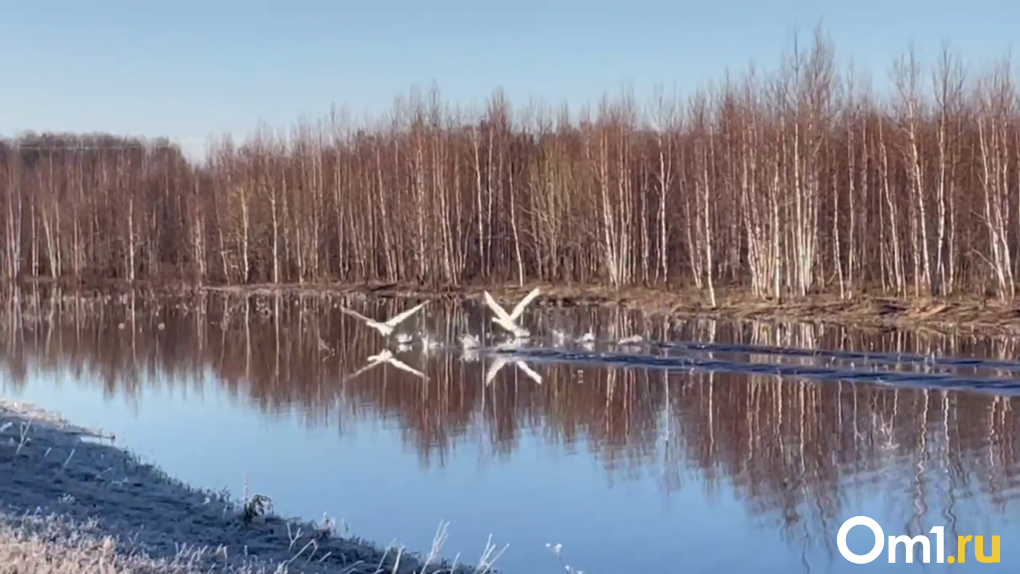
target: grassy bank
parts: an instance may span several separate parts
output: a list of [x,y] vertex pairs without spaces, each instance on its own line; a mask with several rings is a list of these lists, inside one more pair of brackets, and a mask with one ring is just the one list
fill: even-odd
[[258,495],[235,502],[227,494],[198,490],[179,482],[92,431],[72,426],[48,413],[0,397],[0,533],[0,574],[53,572],[62,574],[147,572],[160,573],[193,573],[215,571],[242,573],[299,572],[323,574],[488,572],[502,550],[490,544],[475,567],[440,562],[437,557],[445,539],[445,528],[441,527],[429,556],[421,556],[401,547],[381,548],[338,531],[331,520],[319,524],[283,519],[261,504]]

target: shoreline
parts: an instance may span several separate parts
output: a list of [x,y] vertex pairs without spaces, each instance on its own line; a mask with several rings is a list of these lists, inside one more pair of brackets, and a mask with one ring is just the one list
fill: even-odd
[[441,525],[430,557],[402,547],[381,547],[337,531],[335,522],[316,523],[277,516],[269,505],[232,500],[226,489],[220,493],[188,486],[115,444],[108,435],[73,425],[51,412],[0,395],[0,506],[0,574],[45,571],[73,573],[110,573],[139,571],[186,574],[216,571],[252,574],[270,573],[347,574],[387,573],[402,574],[413,572],[474,574],[498,572],[491,567],[503,550],[490,543],[477,567],[450,564],[435,557],[444,541],[444,529]]
[[[753,297],[746,288],[717,288],[717,307],[710,307],[705,295],[693,288],[651,287],[629,287],[614,289],[597,286],[570,285],[530,282],[520,286],[515,283],[434,287],[395,282],[274,284],[259,284],[240,286],[200,286],[185,284],[138,283],[130,285],[113,281],[66,287],[70,292],[86,290],[103,293],[144,290],[156,295],[190,295],[212,293],[243,295],[299,294],[313,296],[362,294],[382,298],[412,298],[445,301],[479,300],[486,289],[503,304],[518,300],[535,287],[542,288],[542,295],[533,303],[537,307],[615,307],[637,310],[656,315],[667,315],[677,319],[706,318],[721,320],[752,320],[799,323],[822,323],[856,328],[929,330],[941,333],[971,333],[996,336],[1020,336],[1020,304],[970,295],[936,298],[929,297],[911,298],[865,293],[848,300],[841,299],[837,294],[817,294],[777,302]],[[60,285],[51,281],[32,281],[18,287]]]
[[841,300],[838,295],[820,294],[777,302],[755,298],[745,289],[718,289],[716,308],[711,307],[704,294],[692,288],[632,287],[613,289],[595,286],[574,286],[534,282],[523,285],[501,284],[432,289],[409,285],[391,284],[256,285],[241,287],[204,287],[198,291],[243,294],[271,294],[279,292],[318,294],[334,293],[339,294],[363,293],[381,297],[409,297],[438,300],[480,300],[487,289],[503,305],[514,303],[536,286],[543,291],[533,305],[540,307],[618,307],[681,319],[751,320],[798,323],[822,323],[857,328],[930,330],[942,333],[966,332],[1006,336],[1020,335],[1020,305],[970,296],[939,298],[902,298],[880,295],[858,295],[850,300]]

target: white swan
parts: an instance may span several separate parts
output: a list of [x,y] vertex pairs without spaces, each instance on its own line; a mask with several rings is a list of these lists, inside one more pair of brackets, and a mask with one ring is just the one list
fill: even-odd
[[420,334],[420,339],[422,346],[421,352],[424,354],[428,354],[432,351],[441,347],[441,343],[439,340],[433,339],[430,334],[423,330]]
[[584,348],[590,351],[594,347],[595,337],[593,331],[589,330],[589,331],[577,339],[576,342],[580,344]]
[[341,306],[339,309],[343,312],[362,321],[368,326],[375,329],[388,339],[392,336],[397,326],[426,305],[428,305],[428,300],[399,314],[384,322],[380,322],[362,315],[350,309]]
[[537,287],[529,293],[515,306],[510,314],[507,314],[505,310],[499,305],[487,291],[483,292],[487,304],[497,316],[491,319],[507,331],[513,334],[515,338],[522,339],[526,339],[530,337],[530,332],[517,325],[516,320],[523,312],[527,305],[540,294],[540,289]]
[[427,379],[426,375],[397,359],[390,350],[385,349],[378,354],[374,355],[368,357],[369,364],[360,369],[346,378],[349,380],[379,365],[387,363],[397,368],[415,375],[423,379]]
[[552,332],[555,346],[563,346],[566,340],[566,336],[565,332],[559,330],[553,329]]
[[462,356],[462,360],[466,362],[475,362],[479,360],[478,350],[481,345],[480,338],[469,333],[465,333],[460,336],[459,340],[463,351]]
[[461,344],[464,349],[477,349],[480,345],[480,341],[478,337],[468,333],[466,333],[461,335],[460,340]]
[[617,347],[628,349],[634,349],[638,347],[640,343],[644,340],[642,336],[638,335],[635,335],[621,339],[617,343]]

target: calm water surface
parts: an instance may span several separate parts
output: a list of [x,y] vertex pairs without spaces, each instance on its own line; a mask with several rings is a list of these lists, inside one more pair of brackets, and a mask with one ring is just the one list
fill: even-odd
[[[1001,564],[977,564],[972,551],[953,571],[1015,572],[1020,563],[1016,514],[1020,494],[1015,399],[1020,380],[1016,341],[754,323],[668,322],[618,310],[532,309],[523,320],[540,337],[516,354],[543,378],[538,384],[511,361],[486,385],[486,372],[498,355],[464,353],[456,343],[461,332],[491,328],[488,312],[473,305],[445,306],[436,302],[402,327],[426,330],[447,346],[425,352],[417,344],[397,357],[429,379],[383,364],[350,379],[382,345],[382,337],[335,309],[340,299],[210,296],[192,301],[124,299],[101,304],[70,299],[23,301],[19,310],[5,309],[1,348],[3,392],[61,412],[73,422],[106,428],[128,447],[190,484],[241,494],[243,488],[270,496],[281,512],[317,520],[324,513],[343,519],[352,533],[384,545],[395,540],[415,550],[427,551],[440,520],[450,522],[446,556],[476,561],[488,538],[510,547],[497,564],[510,573],[563,571],[545,543],[561,543],[566,562],[587,572],[707,572],[729,567],[748,572],[949,571],[949,564],[919,564],[888,564],[886,552],[866,567],[849,563],[836,550],[836,533],[845,519],[864,513],[878,521],[889,535],[927,533],[932,526],[946,526],[946,556],[956,554],[956,534],[1000,535]],[[409,301],[347,302],[366,316],[385,317],[409,306]],[[590,349],[547,336],[555,328],[574,338],[592,329],[600,341]],[[849,549],[865,554],[874,538],[865,528],[853,529]],[[614,342],[636,333],[661,344],[619,348]]]

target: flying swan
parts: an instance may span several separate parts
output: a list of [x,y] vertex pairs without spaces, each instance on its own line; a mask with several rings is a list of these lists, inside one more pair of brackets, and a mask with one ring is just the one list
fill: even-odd
[[394,332],[396,327],[426,305],[428,301],[422,303],[403,312],[384,322],[377,321],[364,316],[350,309],[341,306],[339,309],[343,312],[362,321],[368,326],[377,330],[389,341]]
[[510,314],[507,314],[505,310],[499,305],[487,291],[483,292],[487,304],[496,315],[492,320],[507,331],[513,334],[516,339],[526,339],[530,337],[529,331],[517,325],[516,320],[522,314],[524,310],[540,293],[540,289],[537,287],[529,293],[515,306]]

